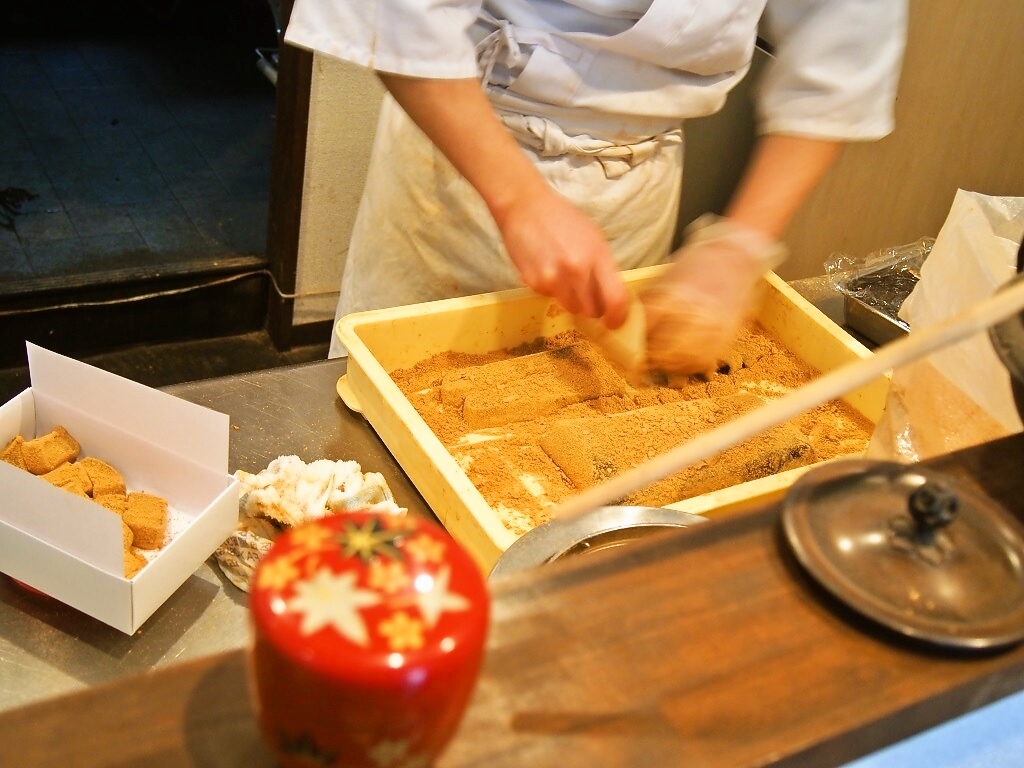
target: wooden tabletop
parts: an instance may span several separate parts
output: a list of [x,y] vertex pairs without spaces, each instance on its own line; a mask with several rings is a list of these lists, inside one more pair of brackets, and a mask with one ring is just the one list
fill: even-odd
[[[993,652],[955,652],[907,640],[872,624],[825,595],[798,567],[780,537],[778,505],[770,505],[595,555],[580,556],[492,581],[493,617],[484,669],[460,729],[439,768],[535,766],[836,766],[1024,688],[1024,645]],[[235,650],[0,714],[0,765],[119,766],[129,765],[272,766],[256,730],[246,687],[244,651]],[[1024,520],[1023,436],[1016,436],[928,463],[934,468],[977,486]]]

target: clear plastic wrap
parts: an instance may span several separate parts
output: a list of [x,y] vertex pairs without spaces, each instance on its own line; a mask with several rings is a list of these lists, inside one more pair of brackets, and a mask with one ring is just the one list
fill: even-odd
[[900,307],[920,279],[920,271],[936,240],[926,237],[909,244],[874,252],[865,257],[854,257],[843,254],[834,255],[825,265],[826,273],[833,289],[876,311],[895,324],[909,332],[908,322],[898,316]]
[[237,528],[214,553],[216,562],[227,579],[242,591],[249,591],[249,581],[256,566],[281,531],[327,515],[359,510],[399,515],[404,515],[407,510],[397,505],[383,475],[377,472],[362,472],[358,462],[322,459],[307,463],[297,456],[280,456],[271,462],[265,470],[255,474],[239,470],[234,473],[239,482],[239,516]]

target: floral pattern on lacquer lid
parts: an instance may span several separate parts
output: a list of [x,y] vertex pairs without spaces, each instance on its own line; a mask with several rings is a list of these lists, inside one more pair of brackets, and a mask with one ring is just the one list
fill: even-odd
[[281,651],[312,670],[329,677],[360,680],[371,685],[376,677],[389,681],[397,668],[412,668],[438,654],[450,654],[464,643],[478,647],[486,630],[488,598],[483,577],[475,563],[439,526],[411,516],[346,513],[324,518],[283,533],[254,571],[250,596],[252,613],[261,633]]

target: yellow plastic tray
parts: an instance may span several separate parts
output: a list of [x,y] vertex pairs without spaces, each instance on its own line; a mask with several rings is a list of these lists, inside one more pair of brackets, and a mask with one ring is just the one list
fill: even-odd
[[[364,415],[452,536],[474,556],[486,574],[518,535],[508,530],[391,378],[388,371],[408,368],[440,352],[483,353],[507,348],[573,328],[572,317],[551,300],[522,289],[351,314],[341,319],[336,329],[349,353],[347,372],[338,383],[338,393],[349,408]],[[768,288],[758,319],[786,348],[823,373],[872,353],[771,272],[766,277]],[[781,495],[808,466],[681,501],[667,506],[695,514],[718,515]],[[889,379],[883,377],[843,398],[874,424],[879,420],[888,391]],[[638,288],[666,268],[657,265],[622,273],[627,282]]]

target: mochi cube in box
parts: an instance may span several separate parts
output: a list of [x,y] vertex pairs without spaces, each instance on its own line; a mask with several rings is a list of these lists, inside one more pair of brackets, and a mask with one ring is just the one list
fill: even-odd
[[93,456],[109,463],[123,475],[128,489],[158,494],[168,500],[173,536],[132,579],[125,578],[120,518],[95,502],[63,490],[15,466],[0,461],[3,500],[0,504],[0,571],[125,633],[132,634],[176,591],[234,530],[237,523],[238,483],[227,471],[229,427],[228,416],[27,343],[31,387],[0,407],[0,448],[20,434],[28,441],[62,425],[81,445],[81,456]]

